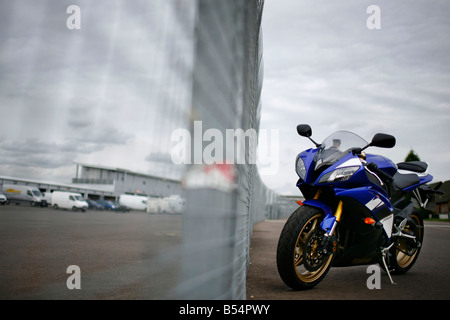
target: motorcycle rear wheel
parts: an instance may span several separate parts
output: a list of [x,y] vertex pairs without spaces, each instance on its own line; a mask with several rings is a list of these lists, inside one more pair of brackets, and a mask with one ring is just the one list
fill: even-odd
[[309,289],[315,286],[325,277],[331,266],[334,254],[328,255],[321,254],[317,249],[320,239],[323,234],[321,229],[320,224],[324,217],[323,212],[316,208],[303,205],[293,212],[286,223],[280,235],[277,250],[277,266],[279,274],[285,284],[295,290],[300,290]]
[[[416,262],[420,252],[421,246],[417,248],[412,247],[405,238],[403,238],[398,240],[398,248],[392,248],[392,253],[395,257],[390,263],[390,268],[392,274],[403,274],[410,270],[414,264]],[[404,229],[406,232],[410,232],[414,234],[416,238],[422,245],[424,236],[424,225],[423,220],[419,212],[413,211],[410,217],[416,226],[415,228],[408,222]]]

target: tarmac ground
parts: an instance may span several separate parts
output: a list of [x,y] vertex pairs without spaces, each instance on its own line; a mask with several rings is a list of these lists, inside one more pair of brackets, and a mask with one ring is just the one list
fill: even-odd
[[391,284],[386,273],[381,270],[381,289],[368,289],[367,280],[372,273],[368,271],[368,266],[360,266],[332,268],[322,282],[312,289],[304,291],[294,291],[285,285],[278,274],[276,263],[276,253],[279,236],[286,220],[267,220],[254,225],[250,252],[251,262],[247,277],[247,299],[252,300],[357,300],[379,299],[394,300],[450,300],[450,251],[448,247],[450,240],[450,222],[425,221],[425,232],[424,243],[419,257],[413,268],[403,275],[393,275],[395,285]]

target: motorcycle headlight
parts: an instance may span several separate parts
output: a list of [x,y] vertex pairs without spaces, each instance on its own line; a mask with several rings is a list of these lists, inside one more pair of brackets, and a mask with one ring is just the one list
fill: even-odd
[[341,182],[350,179],[350,177],[361,167],[359,166],[351,166],[349,167],[339,168],[333,171],[326,174],[320,178],[319,183],[320,183]]
[[297,157],[296,162],[296,171],[299,177],[303,180],[305,180],[306,174],[306,169],[305,165],[303,161],[300,157]]

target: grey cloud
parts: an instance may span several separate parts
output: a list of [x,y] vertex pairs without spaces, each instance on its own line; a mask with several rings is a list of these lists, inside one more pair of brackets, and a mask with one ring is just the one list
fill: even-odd
[[74,129],[82,129],[87,127],[91,127],[93,124],[92,120],[85,118],[79,117],[81,118],[69,119],[67,122],[68,125]]
[[63,143],[49,142],[43,141],[37,138],[30,138],[23,141],[2,141],[0,145],[1,149],[7,152],[14,153],[18,155],[35,154],[46,154],[69,153],[89,153],[93,151],[93,147],[88,144],[77,144],[67,141]]
[[90,148],[85,146],[83,147],[79,145],[50,143],[33,138],[31,138],[24,141],[2,141],[0,144],[0,150],[2,150],[0,157],[0,162],[2,166],[7,165],[12,165],[24,167],[57,168],[72,162],[76,154],[80,152],[91,152]]
[[56,168],[69,165],[80,155],[101,151],[108,145],[114,145],[123,144],[127,142],[130,136],[117,131],[112,128],[103,128],[103,130],[97,130],[92,133],[88,132],[84,134],[70,139],[65,138],[64,142],[58,142],[46,141],[36,138],[30,138],[23,140],[9,140],[3,139],[0,143],[0,163],[3,165],[7,164],[27,167]]
[[100,124],[98,127],[94,127],[92,131],[81,131],[81,135],[77,136],[76,140],[81,143],[86,142],[96,143],[100,145],[107,145],[111,144],[115,145],[119,145],[127,143],[134,135],[120,131],[113,127],[104,127]]
[[172,161],[171,156],[169,153],[157,152],[151,152],[145,159],[146,161],[158,163],[172,164]]

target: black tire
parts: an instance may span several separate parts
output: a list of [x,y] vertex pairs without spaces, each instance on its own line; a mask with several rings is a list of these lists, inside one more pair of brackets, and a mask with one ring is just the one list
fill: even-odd
[[58,205],[56,204],[54,204],[53,207],[54,209],[58,209]]
[[423,244],[424,234],[424,225],[422,217],[418,211],[414,210],[411,215],[411,219],[416,226],[413,226],[407,223],[404,230],[415,235],[417,240],[421,243],[420,247],[416,248],[408,244],[408,240],[404,238],[401,238],[398,240],[399,246],[402,250],[408,252],[413,255],[410,256],[397,249],[393,247],[391,251],[392,256],[389,262],[389,266],[391,273],[396,275],[403,274],[410,270],[417,260],[419,256],[421,248]]
[[[281,233],[278,244],[277,253],[277,266],[280,277],[286,285],[295,290],[302,290],[309,289],[317,285],[326,275],[331,267],[334,254],[320,257],[320,263],[316,265],[316,268],[311,268],[311,263],[304,264],[311,259],[305,260],[304,254],[312,247],[312,244],[317,243],[320,238],[323,234],[320,227],[320,223],[324,217],[324,213],[320,210],[316,208],[303,205],[293,212],[286,223]],[[310,257],[318,253],[311,251]]]

